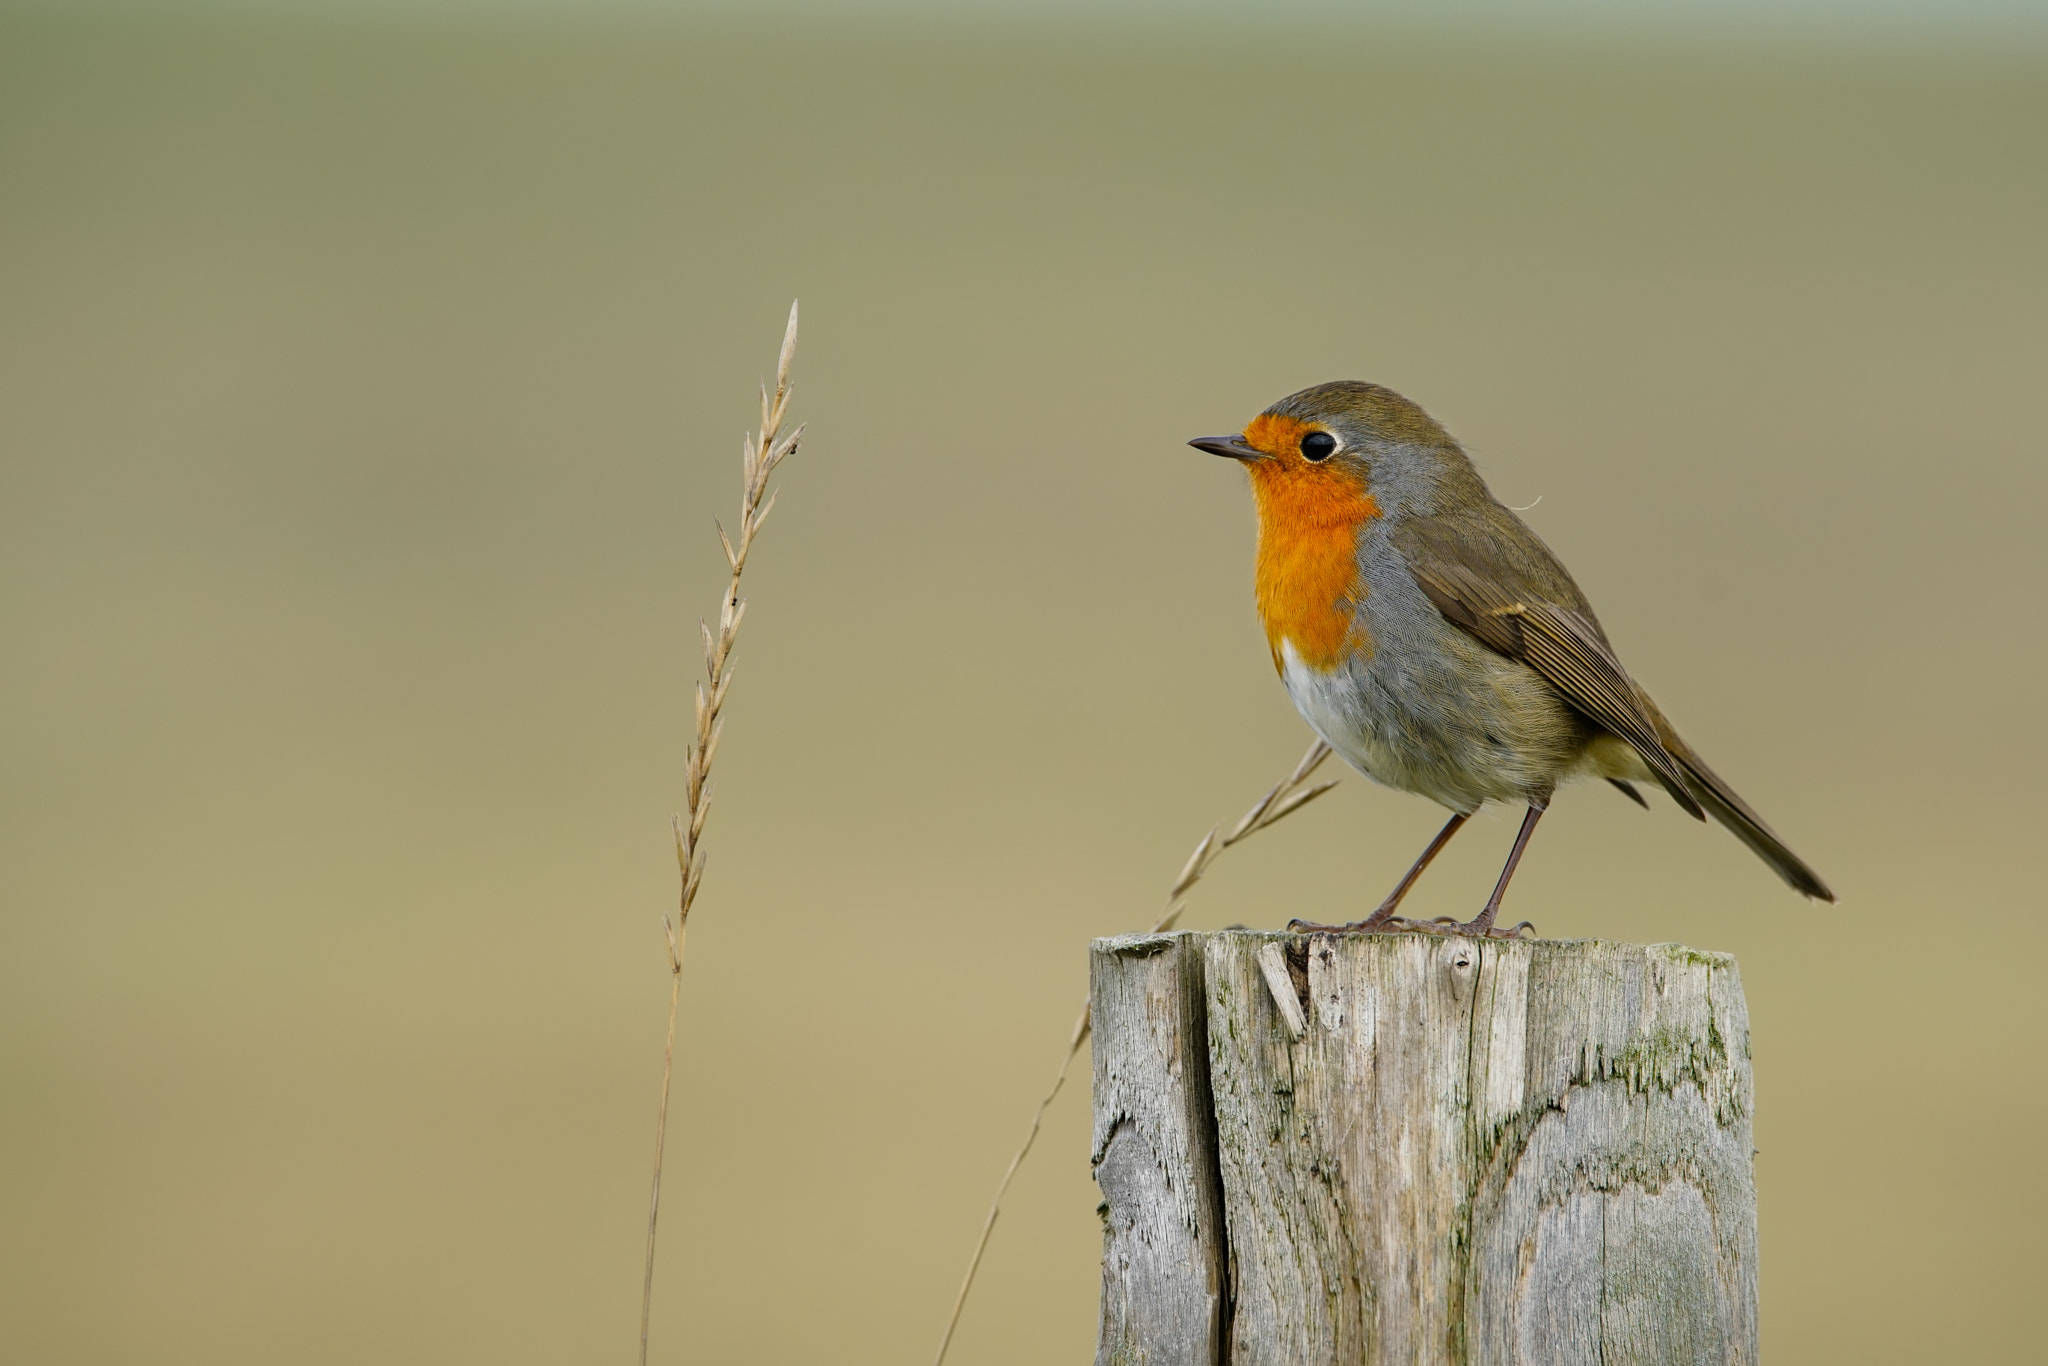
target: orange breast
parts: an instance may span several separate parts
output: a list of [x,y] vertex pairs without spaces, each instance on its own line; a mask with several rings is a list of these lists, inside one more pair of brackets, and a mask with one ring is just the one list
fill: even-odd
[[1299,659],[1321,672],[1335,668],[1353,650],[1370,654],[1372,644],[1355,612],[1367,592],[1357,569],[1357,535],[1364,522],[1380,515],[1380,509],[1357,477],[1345,470],[1282,457],[1248,464],[1259,520],[1256,584],[1257,604],[1277,671],[1283,668],[1283,642],[1291,642]]

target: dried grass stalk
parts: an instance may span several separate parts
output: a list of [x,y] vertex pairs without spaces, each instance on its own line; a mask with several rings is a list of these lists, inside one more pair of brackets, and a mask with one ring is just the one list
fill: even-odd
[[[1337,785],[1336,780],[1308,786],[1308,780],[1332,751],[1320,738],[1312,744],[1289,776],[1270,790],[1225,833],[1220,825],[1212,828],[1196,846],[1168,892],[1165,908],[1150,929],[1155,934],[1173,928],[1186,908],[1188,895],[1221,853],[1287,816]],[[1038,1103],[1023,1143],[1013,1157],[995,1193],[935,1357],[933,1366],[942,1366],[1010,1184],[1034,1144],[1048,1108],[1064,1086],[1073,1062],[1090,1034],[1089,1005],[1084,1001],[1070,1036],[1069,1047],[1050,1088]]]
[[743,437],[741,502],[736,538],[715,522],[731,576],[719,607],[717,629],[700,619],[706,678],[695,687],[695,736],[686,753],[686,810],[671,818],[682,884],[676,918],[662,917],[671,974],[671,992],[657,1122],[645,1253],[640,1341],[640,1366],[647,1362],[657,1230],[686,924],[702,879],[705,858],[702,841],[712,795],[709,777],[723,727],[722,712],[733,676],[732,653],[747,606],[739,595],[742,575],[755,539],[776,500],[767,485],[780,463],[797,450],[805,429],[800,426],[784,436],[782,428],[791,393],[790,370],[798,333],[798,306],[793,302],[780,352],[773,392],[762,382],[760,430]]

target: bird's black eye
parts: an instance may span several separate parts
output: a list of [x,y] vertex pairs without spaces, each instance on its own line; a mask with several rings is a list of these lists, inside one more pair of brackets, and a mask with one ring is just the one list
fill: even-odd
[[1304,458],[1312,462],[1319,462],[1325,460],[1335,453],[1339,442],[1330,434],[1322,431],[1314,431],[1304,436],[1300,443],[1300,451]]

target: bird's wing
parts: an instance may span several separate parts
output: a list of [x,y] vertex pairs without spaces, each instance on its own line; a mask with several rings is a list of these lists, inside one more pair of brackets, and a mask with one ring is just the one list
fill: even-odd
[[[1665,748],[1654,711],[1622,667],[1574,587],[1539,542],[1515,549],[1532,564],[1478,565],[1473,546],[1452,527],[1440,532],[1418,531],[1405,538],[1409,567],[1419,587],[1446,619],[1498,653],[1528,665],[1592,721],[1631,744],[1681,808],[1702,820],[1706,813],[1690,790],[1680,764]],[[1542,579],[1562,578],[1562,591],[1545,592]]]

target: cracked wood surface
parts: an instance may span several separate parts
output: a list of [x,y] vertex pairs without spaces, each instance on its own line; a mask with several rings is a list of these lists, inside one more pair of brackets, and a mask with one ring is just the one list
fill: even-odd
[[[1426,936],[1319,936],[1220,931],[1099,941],[1095,951],[1096,1152],[1106,1217],[1102,1362],[1500,1364],[1755,1363],[1756,1251],[1747,1016],[1733,959],[1683,948],[1588,941],[1505,942]],[[1218,1336],[1149,1336],[1155,1317],[1186,1324],[1197,1304],[1216,1304]],[[1221,1189],[1227,1247],[1201,1212],[1200,1194]],[[1206,1035],[1207,1071],[1191,1065],[1197,1030]]]
[[1221,1361],[1225,1275],[1221,1199],[1210,1096],[1200,947],[1181,935],[1145,935],[1095,941],[1091,948],[1090,1005],[1093,1034],[1093,1169],[1103,1196],[1104,1256],[1098,1366],[1210,1366]]

